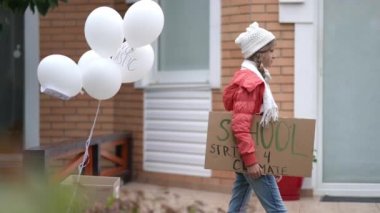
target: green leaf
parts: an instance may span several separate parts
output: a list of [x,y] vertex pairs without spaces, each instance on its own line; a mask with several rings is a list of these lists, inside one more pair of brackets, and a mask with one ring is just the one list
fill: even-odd
[[5,8],[8,8],[12,10],[12,12],[16,13],[20,13],[23,14],[27,8],[29,3],[29,1],[13,0],[5,0],[2,6],[5,6]]
[[51,6],[49,2],[43,1],[36,1],[35,3],[40,14],[42,15],[46,15],[48,11]]
[[35,5],[34,1],[30,1],[29,7],[34,14],[35,12]]
[[67,2],[67,0],[0,0],[0,7],[9,9],[13,12],[15,13],[19,13],[23,14],[28,7],[28,5],[33,13],[35,12],[35,8],[37,7],[38,13],[42,15],[46,15],[50,9],[54,8],[54,7],[58,6],[59,2]]
[[58,4],[58,0],[48,0],[51,8],[53,8],[57,6]]

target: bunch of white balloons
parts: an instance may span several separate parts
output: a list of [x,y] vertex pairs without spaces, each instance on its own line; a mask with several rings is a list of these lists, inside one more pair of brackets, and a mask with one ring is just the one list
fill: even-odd
[[92,97],[99,100],[105,100],[113,97],[119,90],[122,83],[134,82],[140,80],[151,70],[154,60],[154,51],[150,44],[161,34],[164,23],[164,15],[160,6],[155,2],[151,0],[140,0],[132,5],[127,11],[123,19],[114,9],[105,6],[97,8],[90,13],[86,20],[84,30],[86,40],[91,49],[83,54],[79,59],[78,64],[68,57],[63,55],[56,54],[50,55],[42,59],[38,67],[38,79],[41,85],[41,91],[53,96],[66,100],[77,95],[83,89]]

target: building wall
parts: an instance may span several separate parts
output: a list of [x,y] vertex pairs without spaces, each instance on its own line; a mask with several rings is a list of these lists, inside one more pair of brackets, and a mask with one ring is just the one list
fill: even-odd
[[[221,96],[223,90],[242,61],[242,57],[238,46],[234,44],[234,38],[251,23],[255,21],[274,33],[277,39],[276,59],[274,65],[270,70],[273,77],[271,87],[280,109],[281,117],[293,117],[294,57],[294,24],[278,24],[278,0],[222,0],[222,41],[221,88],[213,90],[213,111],[224,111]],[[134,139],[133,163],[134,171],[134,181],[191,188],[198,188],[220,191],[229,191],[233,180],[234,174],[230,172],[213,171],[210,178],[147,172],[143,170],[143,90],[134,88],[132,84],[125,84],[113,99],[101,102],[101,110],[94,134],[97,135],[123,131],[132,131]],[[97,7],[106,5],[116,8],[123,16],[128,6],[121,0],[95,0],[90,3],[84,0],[72,0],[66,4],[62,4],[40,20],[41,44],[41,57],[56,53],[64,54],[77,61],[82,54],[89,49],[85,41],[83,29],[85,20],[89,13]],[[41,94],[41,143],[49,143],[66,139],[81,138],[87,137],[96,111],[97,101],[85,95],[80,95],[72,100],[63,102]]]

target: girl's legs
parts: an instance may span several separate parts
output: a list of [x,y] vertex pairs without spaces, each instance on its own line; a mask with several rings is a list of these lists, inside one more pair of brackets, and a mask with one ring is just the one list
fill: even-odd
[[236,173],[236,178],[233,187],[232,192],[231,199],[229,204],[228,213],[236,213],[245,212],[247,204],[250,198],[252,193],[252,189],[250,185],[242,173]]
[[251,196],[253,189],[263,207],[267,213],[286,213],[287,211],[285,206],[280,195],[278,187],[274,176],[269,175],[256,179],[252,178],[247,175],[239,173],[236,173],[236,179],[233,186],[231,199],[229,204],[228,213],[237,213],[246,212],[247,204]]
[[244,175],[246,180],[252,188],[257,196],[262,205],[266,211],[268,213],[283,213],[287,212],[287,210],[280,195],[279,189],[274,176],[270,175],[265,175],[258,179],[251,178],[251,177],[245,174]]

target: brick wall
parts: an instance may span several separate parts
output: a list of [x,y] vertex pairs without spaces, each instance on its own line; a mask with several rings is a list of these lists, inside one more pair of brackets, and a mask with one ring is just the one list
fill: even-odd
[[[277,39],[276,59],[274,65],[270,70],[273,78],[271,87],[280,109],[281,116],[289,117],[293,116],[293,96],[294,74],[293,56],[294,48],[294,24],[278,24],[278,0],[222,0],[222,77],[222,88],[213,90],[213,111],[219,111],[224,110],[221,95],[223,89],[242,62],[242,58],[239,48],[234,43],[235,37],[254,21],[258,21],[263,26],[274,33]],[[102,102],[100,115],[94,134],[99,134],[123,131],[132,131],[134,139],[133,165],[134,169],[134,177],[136,181],[175,186],[223,191],[229,191],[234,177],[233,173],[229,172],[213,171],[211,178],[196,177],[181,175],[172,175],[160,173],[146,172],[142,170],[143,148],[143,90],[135,89],[132,84],[124,84],[116,96],[110,100]],[[86,17],[94,9],[99,6],[108,5],[116,9],[123,17],[127,7],[123,0],[94,0],[90,2],[83,0],[70,0],[68,4],[62,4],[47,16],[41,18],[41,57],[56,53],[64,54],[77,61],[82,54],[89,49],[85,41],[83,28]],[[87,137],[89,132],[96,109],[97,101],[85,95],[80,95],[72,100],[64,102],[41,94],[41,141],[45,143],[66,139]]]

